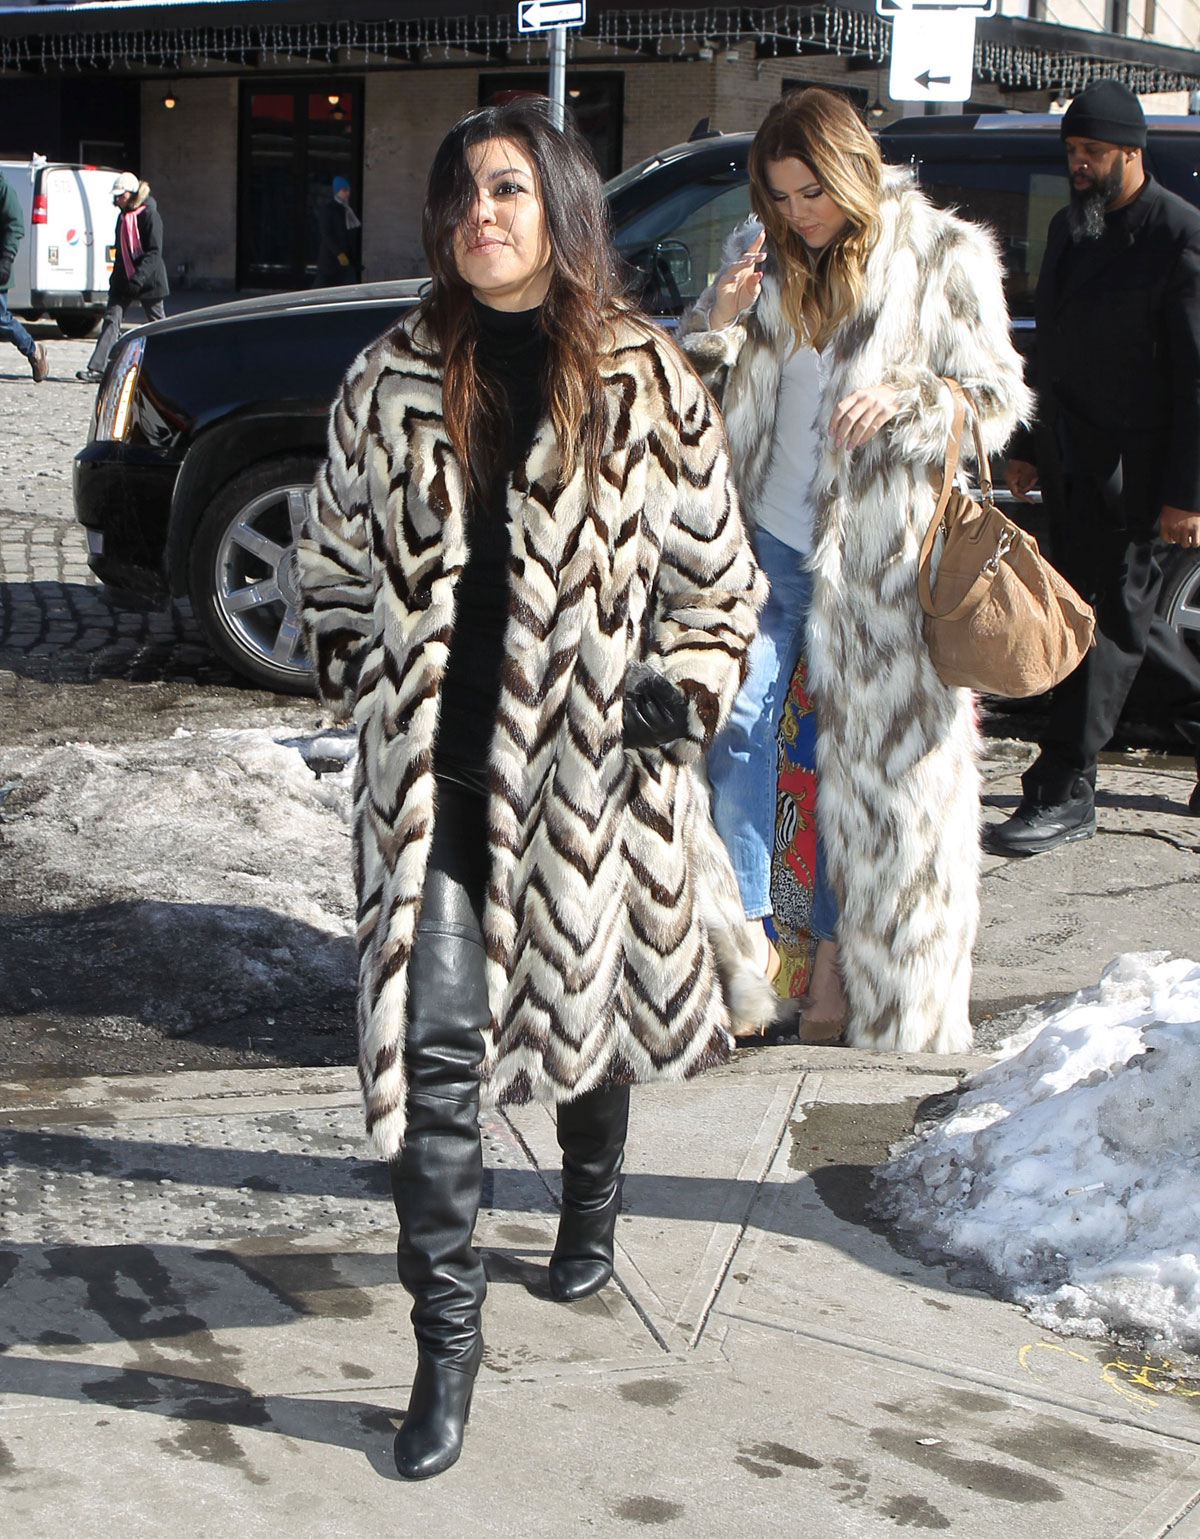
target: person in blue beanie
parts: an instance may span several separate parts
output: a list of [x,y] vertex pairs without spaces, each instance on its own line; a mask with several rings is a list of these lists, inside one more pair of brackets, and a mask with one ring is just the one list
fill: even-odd
[[326,287],[357,283],[361,273],[361,221],[350,206],[350,183],[340,174],[332,179],[332,196],[322,206],[318,215],[319,247],[314,287]]

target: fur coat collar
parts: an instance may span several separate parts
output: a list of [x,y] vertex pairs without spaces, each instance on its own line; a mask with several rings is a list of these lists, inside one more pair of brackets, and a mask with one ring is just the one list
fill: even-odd
[[[849,1006],[848,1041],[860,1045],[907,1050],[964,1051],[970,1046],[970,959],[978,918],[978,774],[973,702],[970,692],[944,686],[929,661],[916,589],[918,553],[935,501],[929,471],[942,463],[953,411],[946,376],[961,381],[975,404],[988,454],[998,453],[1029,406],[1020,360],[1011,343],[1000,260],[988,232],[928,203],[905,171],[887,169],[880,203],[881,233],[866,263],[864,294],[857,312],[829,343],[829,375],[815,425],[821,451],[813,468],[813,600],[805,649],[818,723],[818,819],[841,909],[838,935]],[[781,368],[794,337],[783,313],[778,269],[770,259],[755,306],[722,331],[708,329],[713,290],[704,293],[682,328],[685,350],[722,401],[737,486],[749,517],[761,495],[776,434],[788,431],[776,418]],[[899,410],[874,439],[851,454],[837,448],[826,432],[837,403],[856,389],[882,383],[898,391]],[[759,229],[756,223],[734,232],[730,254],[742,251]]]
[[[552,427],[544,421],[508,490],[513,555],[501,701],[491,740],[488,820],[491,875],[484,918],[491,1025],[485,1044],[484,1094],[498,1100],[565,1099],[601,1085],[690,1076],[727,1056],[730,1007],[749,1020],[770,1017],[771,1001],[738,949],[742,926],[736,884],[693,770],[739,688],[765,589],[737,510],[719,413],[671,344],[647,327],[624,322],[602,367],[611,421],[594,500],[580,468],[564,482]],[[299,554],[307,635],[325,702],[354,716],[360,735],[354,838],[360,921],[359,1063],[369,1129],[380,1154],[394,1156],[404,1136],[407,971],[436,811],[432,764],[440,686],[453,638],[456,584],[467,555],[466,488],[442,421],[440,362],[410,321],[376,343],[352,365],[331,416],[329,458],[317,481],[317,509]],[[655,667],[681,687],[690,703],[687,732],[666,750],[635,752],[622,748],[622,699],[632,665]]]

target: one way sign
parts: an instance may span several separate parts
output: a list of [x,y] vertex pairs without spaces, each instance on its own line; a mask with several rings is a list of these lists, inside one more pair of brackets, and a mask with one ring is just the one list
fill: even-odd
[[586,19],[586,0],[518,0],[518,32],[542,31],[562,26],[577,27],[583,25]]
[[892,99],[899,102],[940,101],[964,102],[970,98],[973,75],[976,14],[974,10],[902,11],[893,20],[889,88]]

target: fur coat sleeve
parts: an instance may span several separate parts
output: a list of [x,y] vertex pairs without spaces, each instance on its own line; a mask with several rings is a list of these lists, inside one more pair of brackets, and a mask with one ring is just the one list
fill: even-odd
[[368,395],[366,354],[351,366],[331,410],[327,457],[315,480],[316,509],[299,556],[304,585],[304,623],[321,699],[337,718],[346,719],[352,710],[361,668],[374,631],[374,583],[370,542],[370,492],[366,463],[372,451],[362,405]]

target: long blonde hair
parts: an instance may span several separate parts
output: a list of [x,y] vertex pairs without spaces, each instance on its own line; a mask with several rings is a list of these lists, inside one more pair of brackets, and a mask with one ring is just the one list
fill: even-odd
[[[823,348],[860,305],[865,283],[865,261],[880,232],[879,207],[883,165],[878,147],[846,96],[816,87],[787,94],[768,112],[753,141],[749,156],[751,206],[766,230],[769,247],[776,253],[780,264],[783,311],[800,343]],[[803,162],[848,221],[845,230],[821,251],[814,251],[787,225],[767,181],[766,163],[791,158]]]

